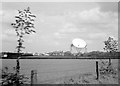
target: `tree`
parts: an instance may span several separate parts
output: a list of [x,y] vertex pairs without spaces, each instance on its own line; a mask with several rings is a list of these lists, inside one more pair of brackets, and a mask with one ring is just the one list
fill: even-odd
[[[30,8],[28,6],[28,8],[23,10],[23,11],[18,10],[18,14],[19,15],[15,16],[15,23],[10,24],[13,26],[13,29],[14,27],[18,37],[17,43],[18,41],[18,46],[15,48],[17,48],[18,58],[17,56],[17,60],[16,73],[18,77],[19,74],[20,66],[19,62],[20,54],[23,48],[24,50],[25,46],[24,48],[23,45],[24,40],[23,39],[24,35],[28,34],[35,33],[34,27],[35,29],[34,24],[34,19],[37,17],[30,12]],[[17,80],[17,86],[19,85],[19,80]]]
[[118,50],[118,41],[113,39],[112,37],[109,37],[107,41],[104,41],[105,45],[104,50],[106,50],[108,52],[117,52]]
[[[109,37],[105,42],[104,40],[105,47],[103,49],[111,54],[112,54],[118,51],[118,41],[111,37]],[[109,59],[109,64],[111,64],[111,59]]]

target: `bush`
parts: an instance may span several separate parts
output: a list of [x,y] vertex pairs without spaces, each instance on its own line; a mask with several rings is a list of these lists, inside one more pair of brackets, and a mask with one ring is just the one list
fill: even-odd
[[100,74],[117,74],[118,71],[117,68],[113,67],[112,63],[110,66],[108,61],[102,61],[100,64],[100,69],[99,67]]
[[17,75],[15,71],[15,67],[13,68],[13,72],[9,72],[9,71],[8,67],[4,67],[6,68],[2,69],[2,86],[17,86],[17,82],[19,79],[19,86],[21,86],[21,85],[26,83],[28,78],[29,77],[24,76],[26,75],[21,74]]

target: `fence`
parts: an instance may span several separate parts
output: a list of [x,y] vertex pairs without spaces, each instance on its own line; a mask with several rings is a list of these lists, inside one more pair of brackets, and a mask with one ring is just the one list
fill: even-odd
[[[34,86],[34,84],[37,84],[37,73],[38,75],[37,70],[31,70],[31,86]],[[96,80],[99,80],[99,68],[98,61],[96,61]],[[69,69],[68,71],[70,71]]]
[[[39,81],[42,82],[43,80],[43,78],[52,79],[49,77],[52,77],[51,73],[52,74],[54,74],[53,77],[54,80],[54,76],[56,79],[56,76],[60,76],[63,77],[59,74],[62,73],[62,74],[65,73],[70,75],[70,73],[74,75],[76,73],[82,74],[83,72],[80,71],[85,71],[84,74],[87,71],[88,72],[92,70],[93,71],[94,69],[94,74],[96,71],[96,79],[99,79],[98,62],[95,61],[97,60],[92,60],[92,61],[85,59],[85,61],[82,59],[83,60],[79,59],[59,59],[61,60],[57,59],[49,59],[51,60],[47,59],[38,59],[40,60],[36,59],[20,59],[20,63],[21,67],[20,69],[20,73],[24,74],[29,77],[29,83],[39,83]],[[7,66],[9,67],[12,67],[16,65],[16,59],[15,62],[12,58],[12,60],[9,60],[5,59],[3,62],[3,67],[4,65],[5,67],[6,63],[9,64],[11,64]],[[31,70],[36,70],[36,72],[32,72]],[[58,69],[59,69],[61,70],[53,70],[57,68]],[[54,66],[56,68],[51,68],[53,69],[50,68]],[[48,69],[46,68],[45,70],[45,67],[48,67]],[[46,76],[44,78],[44,75],[48,75]],[[64,68],[63,70],[60,69]],[[62,68],[60,68],[58,67],[62,67]],[[50,69],[52,70],[48,71]],[[72,60],[70,61],[67,60]],[[57,64],[58,66],[55,65]],[[7,60],[7,62],[5,61]],[[61,66],[65,66],[63,67]],[[33,77],[33,81],[32,79]],[[85,65],[82,65],[83,64]],[[70,68],[67,68],[68,67]]]

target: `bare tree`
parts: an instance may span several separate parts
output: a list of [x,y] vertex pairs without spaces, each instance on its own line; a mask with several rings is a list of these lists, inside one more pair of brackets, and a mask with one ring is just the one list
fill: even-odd
[[[18,41],[18,46],[16,47],[17,49],[18,57],[17,58],[16,73],[18,76],[19,74],[20,66],[19,59],[21,56],[21,52],[23,48],[26,48],[24,47],[23,46],[23,42],[24,42],[23,38],[25,34],[28,34],[35,33],[34,27],[35,29],[34,24],[34,18],[35,20],[36,16],[30,12],[30,8],[28,6],[28,8],[23,10],[23,11],[18,10],[18,14],[19,15],[15,16],[15,23],[10,24],[14,27],[18,37],[17,43]],[[19,80],[17,80],[18,86],[19,84]]]

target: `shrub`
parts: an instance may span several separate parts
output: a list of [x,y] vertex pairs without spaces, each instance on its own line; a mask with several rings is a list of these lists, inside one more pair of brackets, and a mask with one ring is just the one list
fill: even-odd
[[15,71],[15,67],[13,67],[13,72],[10,72],[8,68],[9,67],[4,67],[2,70],[2,86],[18,86],[17,84],[16,84],[19,79],[19,85],[20,86],[23,84],[25,84],[28,80],[29,78],[22,74],[17,75]]

